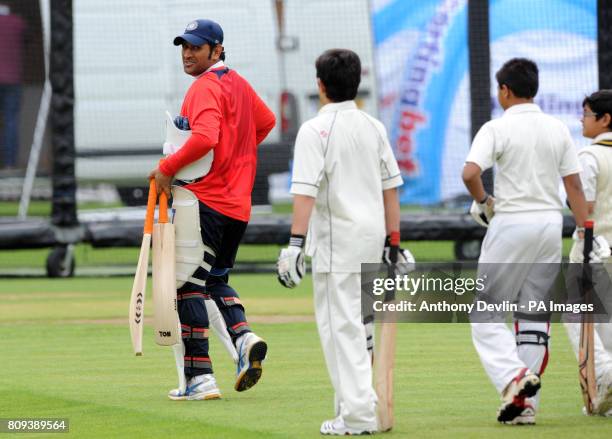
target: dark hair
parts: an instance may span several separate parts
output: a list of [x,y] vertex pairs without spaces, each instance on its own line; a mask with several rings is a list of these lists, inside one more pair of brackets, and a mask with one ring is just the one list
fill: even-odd
[[[607,113],[612,117],[612,89],[604,89],[593,93],[589,96],[585,97],[583,101],[582,106],[588,105],[592,111],[597,115],[595,117],[597,121]],[[608,128],[612,128],[612,121],[608,124]]]
[[506,62],[496,74],[496,78],[499,86],[506,85],[513,93],[516,97],[523,98],[533,98],[537,93],[539,84],[538,75],[538,68],[535,62],[525,58],[513,58]]
[[361,63],[359,57],[355,52],[347,49],[331,49],[326,51],[318,57],[315,64],[317,77],[321,80],[325,87],[327,97],[333,102],[340,102],[355,99],[361,78]]
[[[212,44],[208,42],[204,43],[210,47],[210,50],[208,58],[209,60],[213,58],[212,57],[213,52],[217,45],[221,45],[219,44]],[[222,61],[225,61],[225,50],[223,50],[220,55],[219,59]]]

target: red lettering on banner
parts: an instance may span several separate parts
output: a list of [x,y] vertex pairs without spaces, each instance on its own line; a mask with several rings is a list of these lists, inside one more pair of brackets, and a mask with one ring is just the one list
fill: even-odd
[[399,125],[399,133],[397,141],[397,148],[398,164],[402,172],[409,175],[414,175],[418,170],[419,167],[417,162],[414,157],[414,137],[417,124],[423,124],[426,120],[425,115],[411,110],[402,110]]

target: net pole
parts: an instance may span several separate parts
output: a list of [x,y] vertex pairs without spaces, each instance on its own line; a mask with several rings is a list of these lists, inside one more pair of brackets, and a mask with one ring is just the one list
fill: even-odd
[[599,89],[612,89],[612,69],[609,68],[612,64],[612,3],[608,0],[598,0],[597,5],[598,33],[597,37],[598,41],[598,59]]
[[31,199],[32,189],[38,166],[44,138],[44,134],[46,129],[52,94],[52,89],[49,77],[50,28],[50,7],[49,0],[39,0],[39,6],[42,24],[45,73],[45,80],[36,122],[25,175],[20,200],[18,212],[18,217],[21,221],[26,219]]
[[53,159],[51,223],[55,226],[65,228],[74,228],[78,226],[76,210],[75,146],[74,119],[73,25],[72,0],[50,0],[50,19],[52,36],[51,41],[49,77],[53,88],[50,119],[52,128],[52,155]]
[[[468,36],[469,58],[470,94],[471,118],[471,135],[473,139],[482,125],[491,119],[491,105],[490,52],[489,27],[489,0],[469,0],[468,5]],[[493,194],[493,173],[490,169],[481,174],[485,190],[489,193]]]

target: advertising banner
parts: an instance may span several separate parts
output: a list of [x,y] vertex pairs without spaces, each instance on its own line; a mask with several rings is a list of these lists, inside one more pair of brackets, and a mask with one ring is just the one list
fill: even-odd
[[[461,180],[461,171],[470,146],[470,109],[467,24],[467,0],[423,0],[416,2],[397,0],[373,0],[372,15],[379,98],[379,114],[387,129],[405,180],[401,199],[402,203],[431,205],[450,200],[466,193]],[[495,99],[497,84],[493,75],[507,59],[524,56],[535,61],[540,67],[540,89],[536,101],[544,111],[559,118],[569,126],[578,146],[588,143],[582,138],[580,120],[582,98],[597,89],[597,35],[596,0],[551,0],[543,1],[515,0],[490,0],[491,92],[494,118],[502,113]]]

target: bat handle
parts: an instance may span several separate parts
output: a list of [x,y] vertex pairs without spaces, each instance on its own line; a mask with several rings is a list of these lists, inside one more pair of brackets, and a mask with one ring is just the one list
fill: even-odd
[[593,249],[594,225],[594,221],[590,220],[586,220],[584,225],[585,229],[584,236],[584,241],[583,254],[585,263],[589,263],[590,259],[590,254]]
[[159,223],[168,223],[168,202],[166,194],[162,191],[159,197]]
[[147,205],[144,227],[144,234],[151,234],[152,232],[154,218],[154,214],[157,198],[156,185],[154,179],[150,179],[149,185],[149,189]]
[[[592,275],[590,263],[590,255],[593,248],[594,222],[591,220],[587,220],[584,225],[585,229],[584,235],[583,256],[584,260],[583,265],[583,270],[582,277],[583,275],[582,286],[584,297],[583,296],[584,303],[590,303],[592,294],[592,283],[591,275]],[[582,313],[582,323],[592,323],[592,317],[590,314]]]

